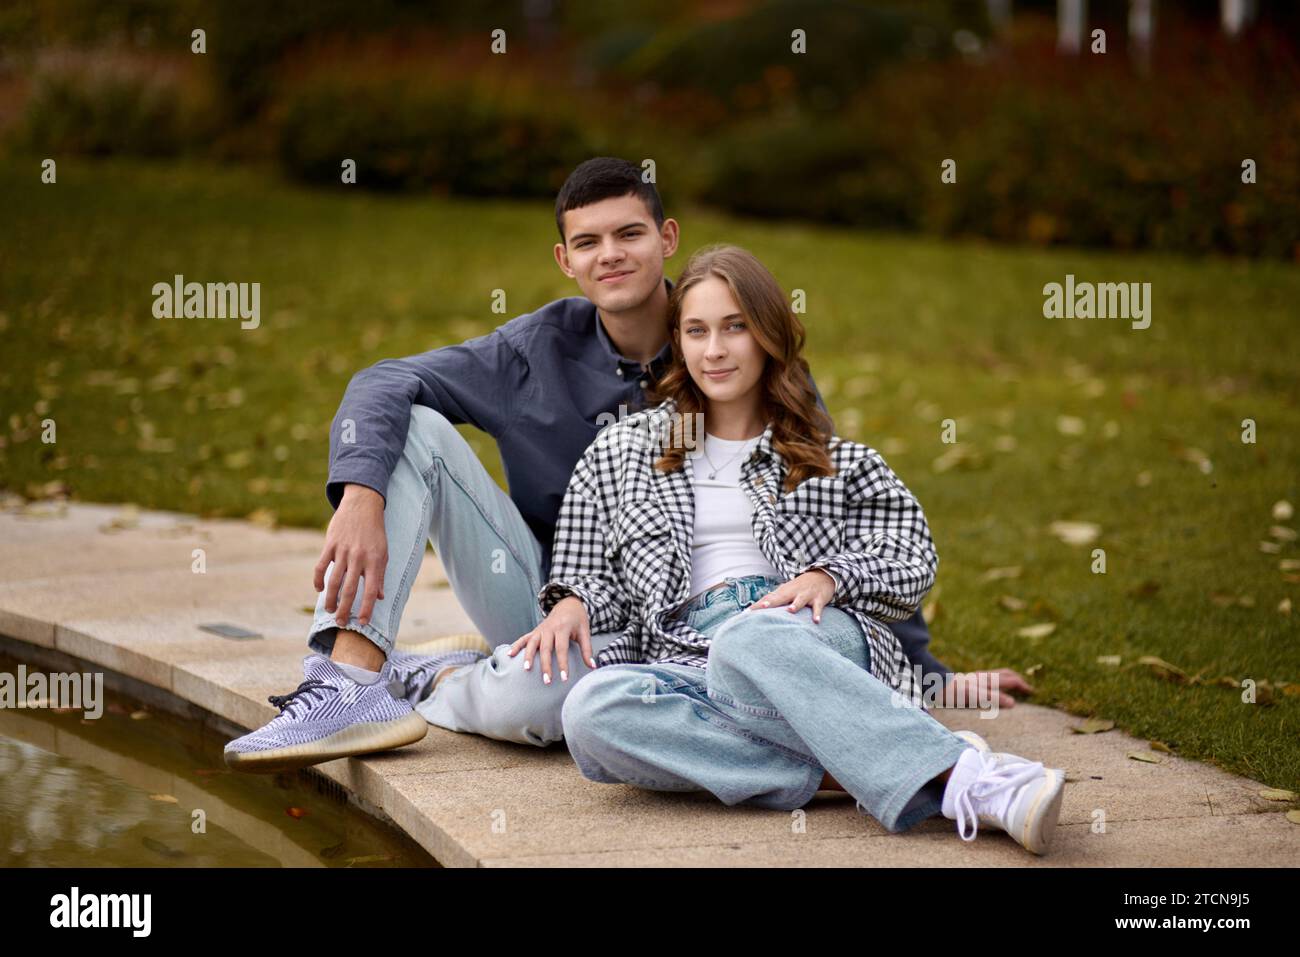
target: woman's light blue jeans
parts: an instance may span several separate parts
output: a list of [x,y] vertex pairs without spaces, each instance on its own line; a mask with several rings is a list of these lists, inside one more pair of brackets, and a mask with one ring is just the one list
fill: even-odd
[[562,707],[563,738],[583,775],[590,780],[668,791],[708,790],[729,806],[741,803],[789,811],[810,802],[827,771],[857,800],[858,806],[895,834],[941,812],[942,786],[927,783],[953,765],[968,744],[923,710],[896,703],[889,687],[869,673],[868,644],[857,620],[839,608],[826,606],[817,624],[807,606],[792,614],[786,606],[746,611],[761,595],[782,584],[778,579],[747,575],[692,600],[681,612],[692,627],[711,638],[707,669],[675,664],[622,664],[596,669],[571,690]]

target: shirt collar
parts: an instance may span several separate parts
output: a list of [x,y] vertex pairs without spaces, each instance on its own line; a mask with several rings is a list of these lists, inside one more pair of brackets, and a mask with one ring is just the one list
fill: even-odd
[[[596,336],[602,348],[616,370],[622,369],[626,372],[639,373],[643,367],[638,363],[630,361],[621,355],[610,338],[596,309]],[[672,355],[671,343],[666,342],[658,353],[646,366],[656,381],[661,377],[671,363]],[[665,285],[671,294],[672,282],[665,278]]]

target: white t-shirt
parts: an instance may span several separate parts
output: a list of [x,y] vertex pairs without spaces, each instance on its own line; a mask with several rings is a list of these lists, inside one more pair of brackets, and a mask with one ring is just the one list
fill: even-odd
[[726,578],[760,574],[782,577],[762,553],[753,536],[752,523],[753,506],[740,484],[741,466],[760,439],[731,440],[720,439],[705,432],[706,456],[702,453],[692,455],[695,506],[690,597],[695,596]]

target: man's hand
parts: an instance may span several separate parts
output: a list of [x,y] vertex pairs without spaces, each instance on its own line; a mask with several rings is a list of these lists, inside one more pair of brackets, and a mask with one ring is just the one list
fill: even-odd
[[806,605],[811,605],[814,623],[820,623],[821,610],[829,603],[836,587],[834,579],[827,573],[819,569],[813,569],[798,576],[767,593],[758,601],[745,610],[759,609],[787,604],[789,612],[794,613]]
[[[995,671],[986,671],[955,674],[944,690],[944,708],[956,708],[960,699],[963,707],[972,708],[979,707],[981,702],[991,703],[992,688],[998,688],[998,708],[1012,708],[1017,702],[1007,691],[1021,691],[1032,695],[1033,690],[1024,677],[1010,668],[1003,668]],[[958,685],[962,685],[960,697]]]
[[324,549],[314,571],[314,582],[317,593],[325,589],[325,574],[331,560],[335,563],[324,607],[331,612],[337,611],[336,620],[339,627],[346,627],[356,594],[359,579],[364,579],[365,589],[358,621],[368,625],[375,600],[384,597],[383,580],[387,559],[387,549],[384,519],[384,500],[379,493],[365,486],[348,483],[340,504],[329,524]]
[[539,650],[544,684],[551,684],[551,657],[553,649],[557,657],[561,681],[568,681],[568,651],[570,641],[576,641],[588,666],[594,670],[596,666],[591,653],[589,617],[582,601],[573,594],[558,601],[544,620],[532,631],[522,636],[512,644],[508,655],[514,656],[521,648],[525,649],[524,670],[530,670],[534,656]]

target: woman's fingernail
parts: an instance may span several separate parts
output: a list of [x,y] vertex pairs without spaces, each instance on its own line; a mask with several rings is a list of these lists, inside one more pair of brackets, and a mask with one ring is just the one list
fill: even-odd
[[549,674],[544,673],[543,682],[548,685],[552,682]]
[[526,659],[524,665],[524,670],[530,670],[531,666],[531,662],[530,661]]
[[567,670],[561,670],[560,672],[561,680],[563,681],[567,681]]

